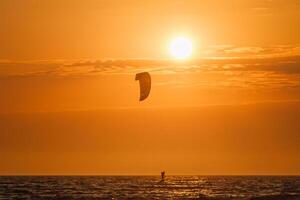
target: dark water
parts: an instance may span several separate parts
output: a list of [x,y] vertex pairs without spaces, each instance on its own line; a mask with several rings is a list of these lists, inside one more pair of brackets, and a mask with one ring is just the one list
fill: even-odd
[[268,177],[226,176],[228,177],[214,176],[205,177],[201,176],[168,176],[164,182],[160,182],[159,176],[119,176],[92,176],[90,177],[0,177],[0,199],[15,199],[52,200],[56,199],[63,200],[69,200],[78,199],[82,200],[111,199],[207,199],[216,200],[229,199],[276,200],[282,200],[286,199],[291,200],[300,199],[300,177]]

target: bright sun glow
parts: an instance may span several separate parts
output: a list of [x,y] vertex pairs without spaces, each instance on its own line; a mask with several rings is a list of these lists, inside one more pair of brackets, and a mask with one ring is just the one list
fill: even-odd
[[192,42],[188,38],[182,37],[176,37],[171,41],[170,48],[170,52],[173,57],[177,59],[185,59],[190,57],[192,53]]

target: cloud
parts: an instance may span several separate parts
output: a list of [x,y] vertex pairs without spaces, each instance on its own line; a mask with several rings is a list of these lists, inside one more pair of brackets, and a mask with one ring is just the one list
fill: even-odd
[[188,73],[214,71],[266,71],[279,73],[296,74],[300,74],[300,46],[284,45],[280,45],[269,47],[237,47],[230,45],[221,45],[217,46],[212,46],[203,50],[203,55],[201,58],[187,61],[165,60],[137,59],[123,59],[101,60],[68,61],[60,60],[28,61],[16,61],[0,60],[0,76],[31,76],[54,75],[58,76],[75,75],[95,75],[118,74],[133,74],[142,71],[149,71],[153,73],[160,73],[164,74],[173,73]]
[[205,58],[183,62],[171,60],[144,60],[140,59],[132,60],[114,60],[98,61],[76,62],[68,65],[64,65],[60,67],[61,74],[66,74],[94,75],[117,74],[134,74],[141,71],[148,71],[154,73],[161,74],[184,73],[194,73],[218,71],[218,72],[223,71],[263,71],[288,74],[300,74],[300,56],[284,56],[282,57],[274,57],[252,58]]
[[[198,85],[203,86],[213,86],[218,87],[222,86],[239,88],[253,86],[257,88],[262,87],[269,87],[273,88],[282,87],[287,87],[291,88],[300,87],[300,48],[297,46],[291,46],[255,47],[236,47],[228,45],[216,46],[208,48],[205,52],[206,55],[199,59],[183,61],[169,60],[133,59],[92,60],[70,61],[59,60],[43,61],[35,61],[17,62],[4,60],[0,61],[0,78],[17,77],[71,77],[121,75],[133,75],[139,72],[147,71],[154,75],[198,74],[201,80],[198,78],[194,81],[178,81],[176,85],[185,87]],[[169,81],[159,82],[158,85],[164,85],[173,82]]]
[[291,56],[300,55],[300,46],[298,45],[277,45],[261,47],[259,46],[245,46],[223,45],[216,45],[210,47],[206,49],[205,50],[210,57],[211,55],[218,56],[228,57],[259,58],[264,58],[268,57],[271,58],[276,57]]

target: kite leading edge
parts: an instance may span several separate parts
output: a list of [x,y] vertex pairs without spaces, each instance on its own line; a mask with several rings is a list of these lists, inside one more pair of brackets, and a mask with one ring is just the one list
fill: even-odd
[[140,99],[138,100],[142,101],[145,100],[148,96],[150,92],[151,88],[151,77],[149,73],[147,72],[144,72],[136,74],[135,80],[139,80],[140,90]]

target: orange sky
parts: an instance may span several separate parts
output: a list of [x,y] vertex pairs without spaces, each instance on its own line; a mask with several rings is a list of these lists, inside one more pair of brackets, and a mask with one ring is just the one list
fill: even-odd
[[[29,0],[25,1],[3,0],[0,4],[0,81],[0,174],[123,174],[157,174],[164,169],[170,174],[300,174],[300,125],[300,3],[296,0],[174,1],[142,1],[126,0],[122,1],[78,0]],[[174,60],[169,54],[168,47],[170,40],[179,34],[188,37],[193,41],[194,50],[191,58],[183,61]],[[135,74],[147,70],[152,76],[152,88],[149,98],[139,103],[139,84],[134,80]]]

